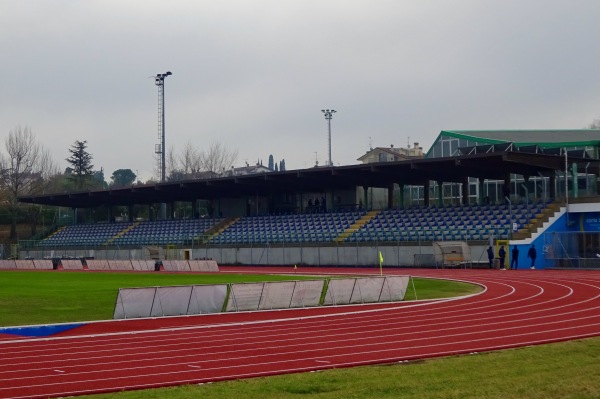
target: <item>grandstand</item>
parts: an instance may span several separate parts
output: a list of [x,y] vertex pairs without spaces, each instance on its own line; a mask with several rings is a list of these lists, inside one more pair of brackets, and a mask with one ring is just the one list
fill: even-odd
[[[579,247],[590,247],[589,240],[569,239],[570,250],[560,252],[561,262],[553,260],[559,252],[551,245],[563,245],[555,234],[600,231],[600,205],[597,195],[599,170],[597,130],[565,131],[505,132],[483,131],[443,131],[425,157],[386,162],[223,177],[135,186],[130,188],[18,198],[22,202],[72,208],[74,224],[58,228],[41,242],[21,244],[21,257],[37,258],[51,256],[133,258],[145,256],[139,248],[152,245],[162,248],[161,256],[183,259],[214,258],[220,263],[242,264],[373,265],[380,252],[389,264],[399,266],[421,265],[417,258],[433,254],[432,243],[439,241],[461,241],[470,244],[473,259],[477,260],[491,241],[504,240],[522,248],[523,258],[529,245],[539,245],[541,266],[572,264],[571,257],[580,255]],[[191,208],[194,219],[147,220],[151,215],[137,215],[133,212],[166,204],[169,215],[188,213],[176,211],[182,202]],[[90,209],[108,209],[108,219],[100,223],[89,223]],[[114,222],[113,207],[127,207],[125,222]],[[199,200],[209,203],[210,217],[198,218]],[[314,206],[315,199],[319,199],[319,207]]]

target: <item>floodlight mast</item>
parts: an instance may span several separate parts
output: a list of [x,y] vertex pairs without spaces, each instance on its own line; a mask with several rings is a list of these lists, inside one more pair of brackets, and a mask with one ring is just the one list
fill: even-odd
[[328,148],[329,166],[333,166],[332,160],[331,141],[331,121],[333,113],[334,113],[338,112],[334,110],[325,109],[327,110],[321,110],[324,114],[325,118],[328,122]]
[[155,83],[158,88],[158,136],[160,143],[155,150],[159,157],[160,177],[160,181],[163,182],[166,180],[165,147],[165,112],[164,89],[164,81],[166,77],[173,74],[169,71],[162,74],[157,74],[155,78]]
[[[157,74],[155,78],[155,83],[158,88],[158,134],[160,142],[155,149],[155,153],[159,155],[160,181],[164,183],[166,179],[165,148],[165,113],[164,90],[164,81],[166,77],[173,74],[169,71],[162,74]],[[166,203],[161,203],[160,214],[161,219],[166,219]]]

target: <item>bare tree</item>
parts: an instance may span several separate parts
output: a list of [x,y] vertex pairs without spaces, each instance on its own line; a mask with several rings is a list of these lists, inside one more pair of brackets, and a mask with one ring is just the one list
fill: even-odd
[[213,141],[209,145],[207,149],[201,152],[200,156],[202,168],[205,171],[219,174],[226,170],[229,170],[236,160],[238,155],[238,151],[227,148],[220,142]]
[[588,126],[589,129],[600,129],[600,119],[594,119],[594,121],[590,124]]
[[200,154],[198,150],[194,147],[190,141],[188,141],[178,159],[180,169],[185,175],[189,175],[193,178],[202,170],[202,166]]
[[[177,181],[182,179],[183,174],[181,170],[178,162],[178,158],[175,151],[174,147],[170,146],[166,152],[165,157],[165,180],[170,181]],[[158,181],[160,181],[161,176],[161,172],[160,170],[161,166],[157,162],[158,167],[157,171]]]
[[218,142],[211,142],[207,149],[202,151],[195,147],[189,140],[181,152],[177,155],[173,147],[170,147],[166,155],[167,180],[172,181],[187,179],[195,179],[210,176],[219,175],[232,167],[238,155],[238,150],[231,150]]
[[[49,177],[59,172],[48,152],[41,147],[30,129],[18,126],[9,132],[8,136],[5,140],[5,146],[6,154],[0,154],[1,185],[4,192],[2,199],[11,216],[10,239],[17,238],[16,228],[19,209],[18,196],[31,195],[43,193],[45,188],[45,182],[49,181]],[[29,214],[38,212],[38,207],[31,207],[25,211]],[[35,226],[31,230],[35,233]]]

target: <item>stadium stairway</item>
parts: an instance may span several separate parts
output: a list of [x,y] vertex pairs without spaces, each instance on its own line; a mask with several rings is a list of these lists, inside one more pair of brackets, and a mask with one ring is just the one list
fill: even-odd
[[46,239],[49,239],[56,235],[66,228],[68,226],[62,226],[58,228],[58,229],[47,236]]
[[556,202],[554,202],[549,204],[532,218],[529,223],[512,235],[512,239],[515,240],[526,239],[531,238],[533,234],[537,232],[538,229],[542,227],[544,223],[549,221],[551,217],[555,216],[555,214],[559,212],[561,207],[563,204]]
[[136,222],[130,225],[129,225],[124,229],[117,233],[117,234],[110,238],[101,245],[103,245],[108,246],[106,245],[111,245],[115,240],[121,237],[133,229],[141,224],[141,222]]
[[241,217],[233,217],[229,218],[223,220],[215,225],[205,232],[206,242],[209,242],[228,228],[237,222]]
[[333,240],[335,243],[339,243],[343,242],[350,236],[357,231],[371,220],[377,216],[380,211],[376,210],[366,212],[361,218],[351,225],[346,229],[337,237]]

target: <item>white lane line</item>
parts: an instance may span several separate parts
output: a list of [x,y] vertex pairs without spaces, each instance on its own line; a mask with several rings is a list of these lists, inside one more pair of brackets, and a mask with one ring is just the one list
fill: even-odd
[[[542,317],[529,317],[525,319],[522,318],[518,321],[522,322],[526,320],[531,320],[548,318],[549,315],[546,314]],[[497,315],[493,317],[486,317],[478,319],[480,324],[483,320],[490,319],[495,319],[499,316]],[[280,336],[280,334],[270,334],[269,337],[276,338]],[[428,323],[423,326],[435,326],[437,323]],[[588,310],[595,309],[595,308],[588,308],[584,310],[578,310],[577,312]],[[384,331],[387,329],[380,327],[380,331]],[[481,315],[487,314],[482,312],[480,313],[474,313]],[[169,347],[169,345],[159,345],[162,347]],[[89,352],[80,352],[77,354],[84,354]],[[561,314],[554,314],[553,316],[566,314],[565,313]],[[490,323],[487,325],[493,325],[498,323]],[[437,320],[436,318],[428,320],[430,321]],[[98,356],[94,358],[101,358],[104,356]],[[521,315],[525,315],[527,313],[521,313]],[[563,307],[564,306],[557,307],[557,309]],[[532,306],[533,305],[528,305],[524,307]],[[591,300],[591,298],[583,302]],[[545,313],[548,309],[545,309],[544,312]],[[278,340],[281,342],[286,340]],[[223,342],[223,339],[218,342]],[[536,313],[540,312],[538,309]],[[571,306],[574,304],[568,304]],[[96,354],[99,351],[95,351]],[[594,297],[595,299],[598,295]],[[406,319],[408,317],[403,317]],[[20,358],[22,359],[22,354]],[[31,355],[27,357],[32,357]],[[572,316],[572,314],[569,315]],[[382,325],[385,326],[385,324]]]

